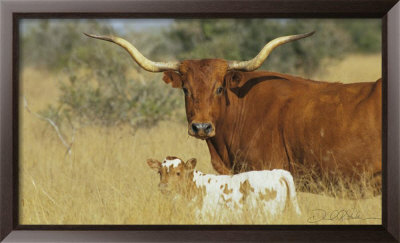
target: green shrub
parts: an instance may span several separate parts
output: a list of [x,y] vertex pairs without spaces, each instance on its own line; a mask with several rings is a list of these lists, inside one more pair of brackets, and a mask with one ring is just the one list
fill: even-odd
[[[162,80],[161,74],[151,74],[143,71],[130,57],[125,51],[113,44],[106,42],[92,39],[84,35],[83,32],[104,33],[103,30],[107,30],[105,34],[114,33],[112,28],[96,22],[90,24],[90,28],[80,22],[74,23],[76,28],[67,28],[67,26],[74,25],[70,22],[57,23],[57,28],[68,29],[70,35],[75,37],[65,48],[58,52],[58,45],[51,42],[65,37],[67,33],[57,36],[58,31],[54,29],[43,34],[58,37],[51,39],[46,48],[41,50],[41,55],[45,57],[50,54],[54,56],[38,61],[35,65],[49,68],[55,73],[55,77],[59,75],[68,77],[64,79],[57,79],[60,91],[60,96],[58,102],[39,113],[50,118],[63,128],[76,127],[91,125],[111,126],[123,124],[129,124],[135,129],[139,127],[148,127],[156,125],[159,121],[170,118],[175,120],[174,115],[178,116],[179,121],[183,115],[183,97],[178,90],[168,87]],[[146,42],[153,37],[139,34],[136,35],[136,41]],[[30,48],[23,45],[23,48]]]

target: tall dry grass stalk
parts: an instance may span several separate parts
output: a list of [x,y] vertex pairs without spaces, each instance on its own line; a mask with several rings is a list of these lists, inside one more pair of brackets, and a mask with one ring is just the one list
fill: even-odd
[[[65,156],[65,148],[60,142],[57,136],[47,123],[38,119],[24,109],[21,102],[20,113],[21,117],[20,132],[20,224],[27,224],[381,224],[381,196],[361,200],[361,195],[355,194],[354,200],[341,198],[340,195],[315,194],[298,192],[298,202],[303,213],[300,217],[289,211],[273,221],[260,210],[246,210],[243,214],[233,213],[223,217],[217,213],[208,218],[197,218],[194,213],[195,207],[189,206],[187,201],[170,200],[159,193],[157,186],[159,178],[146,164],[146,159],[151,158],[161,159],[168,155],[173,155],[185,159],[194,157],[198,159],[197,169],[207,173],[216,173],[211,166],[209,153],[205,142],[188,136],[185,125],[172,122],[163,122],[151,129],[142,129],[132,135],[129,127],[85,127],[76,134],[71,156]],[[31,110],[38,111],[57,99],[58,91],[53,81],[54,75],[41,70],[24,69],[22,73],[23,95],[29,98]],[[364,193],[369,193],[371,189],[363,188]],[[379,56],[375,56],[375,63],[379,62]],[[361,65],[362,59],[356,65]]]

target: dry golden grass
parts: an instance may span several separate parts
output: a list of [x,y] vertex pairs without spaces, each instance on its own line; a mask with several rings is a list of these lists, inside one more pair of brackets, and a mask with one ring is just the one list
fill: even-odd
[[378,80],[382,76],[381,67],[381,54],[371,54],[367,55],[363,54],[354,54],[349,56],[348,56],[342,60],[324,60],[322,65],[323,69],[315,74],[311,76],[311,79],[318,80],[346,83],[365,82],[370,82]]
[[[243,215],[232,214],[228,217],[215,217],[204,219],[196,218],[192,208],[186,206],[186,202],[171,202],[157,191],[158,175],[147,167],[146,159],[151,158],[162,159],[168,155],[173,155],[186,159],[193,157],[198,159],[197,169],[207,173],[215,173],[211,166],[209,154],[205,142],[188,136],[185,125],[172,122],[162,122],[156,128],[140,130],[133,135],[128,127],[86,127],[78,132],[70,156],[65,154],[65,149],[52,128],[45,122],[35,117],[20,107],[21,118],[20,129],[21,133],[20,156],[20,224],[221,224],[310,224],[381,224],[381,196],[368,199],[351,200],[298,192],[298,199],[303,214],[299,217],[290,212],[273,221],[268,220],[262,212],[246,211]],[[37,111],[56,101],[58,93],[55,83],[55,74],[25,68],[22,74],[22,93],[28,98],[32,110]],[[320,78],[334,81],[339,78],[344,81],[346,77],[353,82],[365,80],[358,79],[366,69],[373,77],[366,77],[367,81],[380,77],[380,59],[377,55],[372,57],[352,56],[335,65],[347,70],[348,66],[362,67],[366,60],[368,68],[359,68],[356,74],[349,73],[343,78],[337,75],[340,69],[332,67],[333,73]],[[318,220],[322,213],[327,213],[325,220]],[[340,210],[347,210],[347,214]]]

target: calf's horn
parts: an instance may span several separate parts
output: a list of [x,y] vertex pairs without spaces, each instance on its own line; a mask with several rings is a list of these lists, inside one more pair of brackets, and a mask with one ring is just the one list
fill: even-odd
[[266,59],[271,52],[273,50],[277,47],[281,45],[286,43],[304,38],[312,35],[316,32],[314,31],[309,33],[296,35],[287,36],[279,37],[267,43],[263,48],[258,54],[257,56],[250,60],[246,61],[229,61],[228,64],[228,70],[254,71],[255,70],[259,68]]
[[91,34],[83,33],[86,35],[90,37],[107,41],[112,42],[124,48],[139,65],[144,69],[150,72],[160,72],[169,70],[173,70],[178,71],[179,69],[180,62],[154,62],[148,59],[141,54],[132,44],[125,40],[121,38],[112,36],[100,36]]

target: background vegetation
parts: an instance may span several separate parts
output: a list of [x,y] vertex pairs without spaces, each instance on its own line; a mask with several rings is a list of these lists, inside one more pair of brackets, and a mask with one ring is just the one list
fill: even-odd
[[[21,117],[20,172],[21,187],[20,208],[22,224],[125,224],[265,223],[265,219],[256,211],[243,217],[215,218],[203,221],[190,217],[193,212],[182,204],[173,204],[157,192],[158,177],[144,164],[147,158],[161,159],[168,155],[175,155],[183,159],[198,158],[198,168],[204,172],[215,173],[211,166],[208,150],[205,143],[187,135],[182,91],[164,85],[161,74],[148,73],[135,64],[126,52],[112,44],[88,38],[82,32],[119,35],[129,40],[146,56],[157,61],[208,58],[213,57],[242,60],[252,58],[266,42],[278,36],[316,31],[312,37],[280,47],[274,51],[261,69],[288,73],[318,80],[352,82],[373,81],[381,77],[380,60],[380,20],[317,20],[307,19],[297,20],[265,19],[239,20],[220,19],[216,20],[168,20],[158,26],[154,24],[146,25],[139,21],[128,21],[117,24],[112,21],[95,20],[24,20],[21,24],[21,92],[20,113]],[[299,202],[304,215],[297,217],[289,213],[274,223],[306,223],[316,206],[329,210],[344,209],[356,210],[369,219],[347,219],[318,222],[326,224],[380,224],[381,196],[370,199],[348,200],[328,196],[299,193]],[[60,129],[58,134],[47,118],[56,126]],[[177,207],[183,211],[177,216]],[[60,136],[65,140],[65,145],[60,140]],[[316,202],[310,206],[309,201]]]

